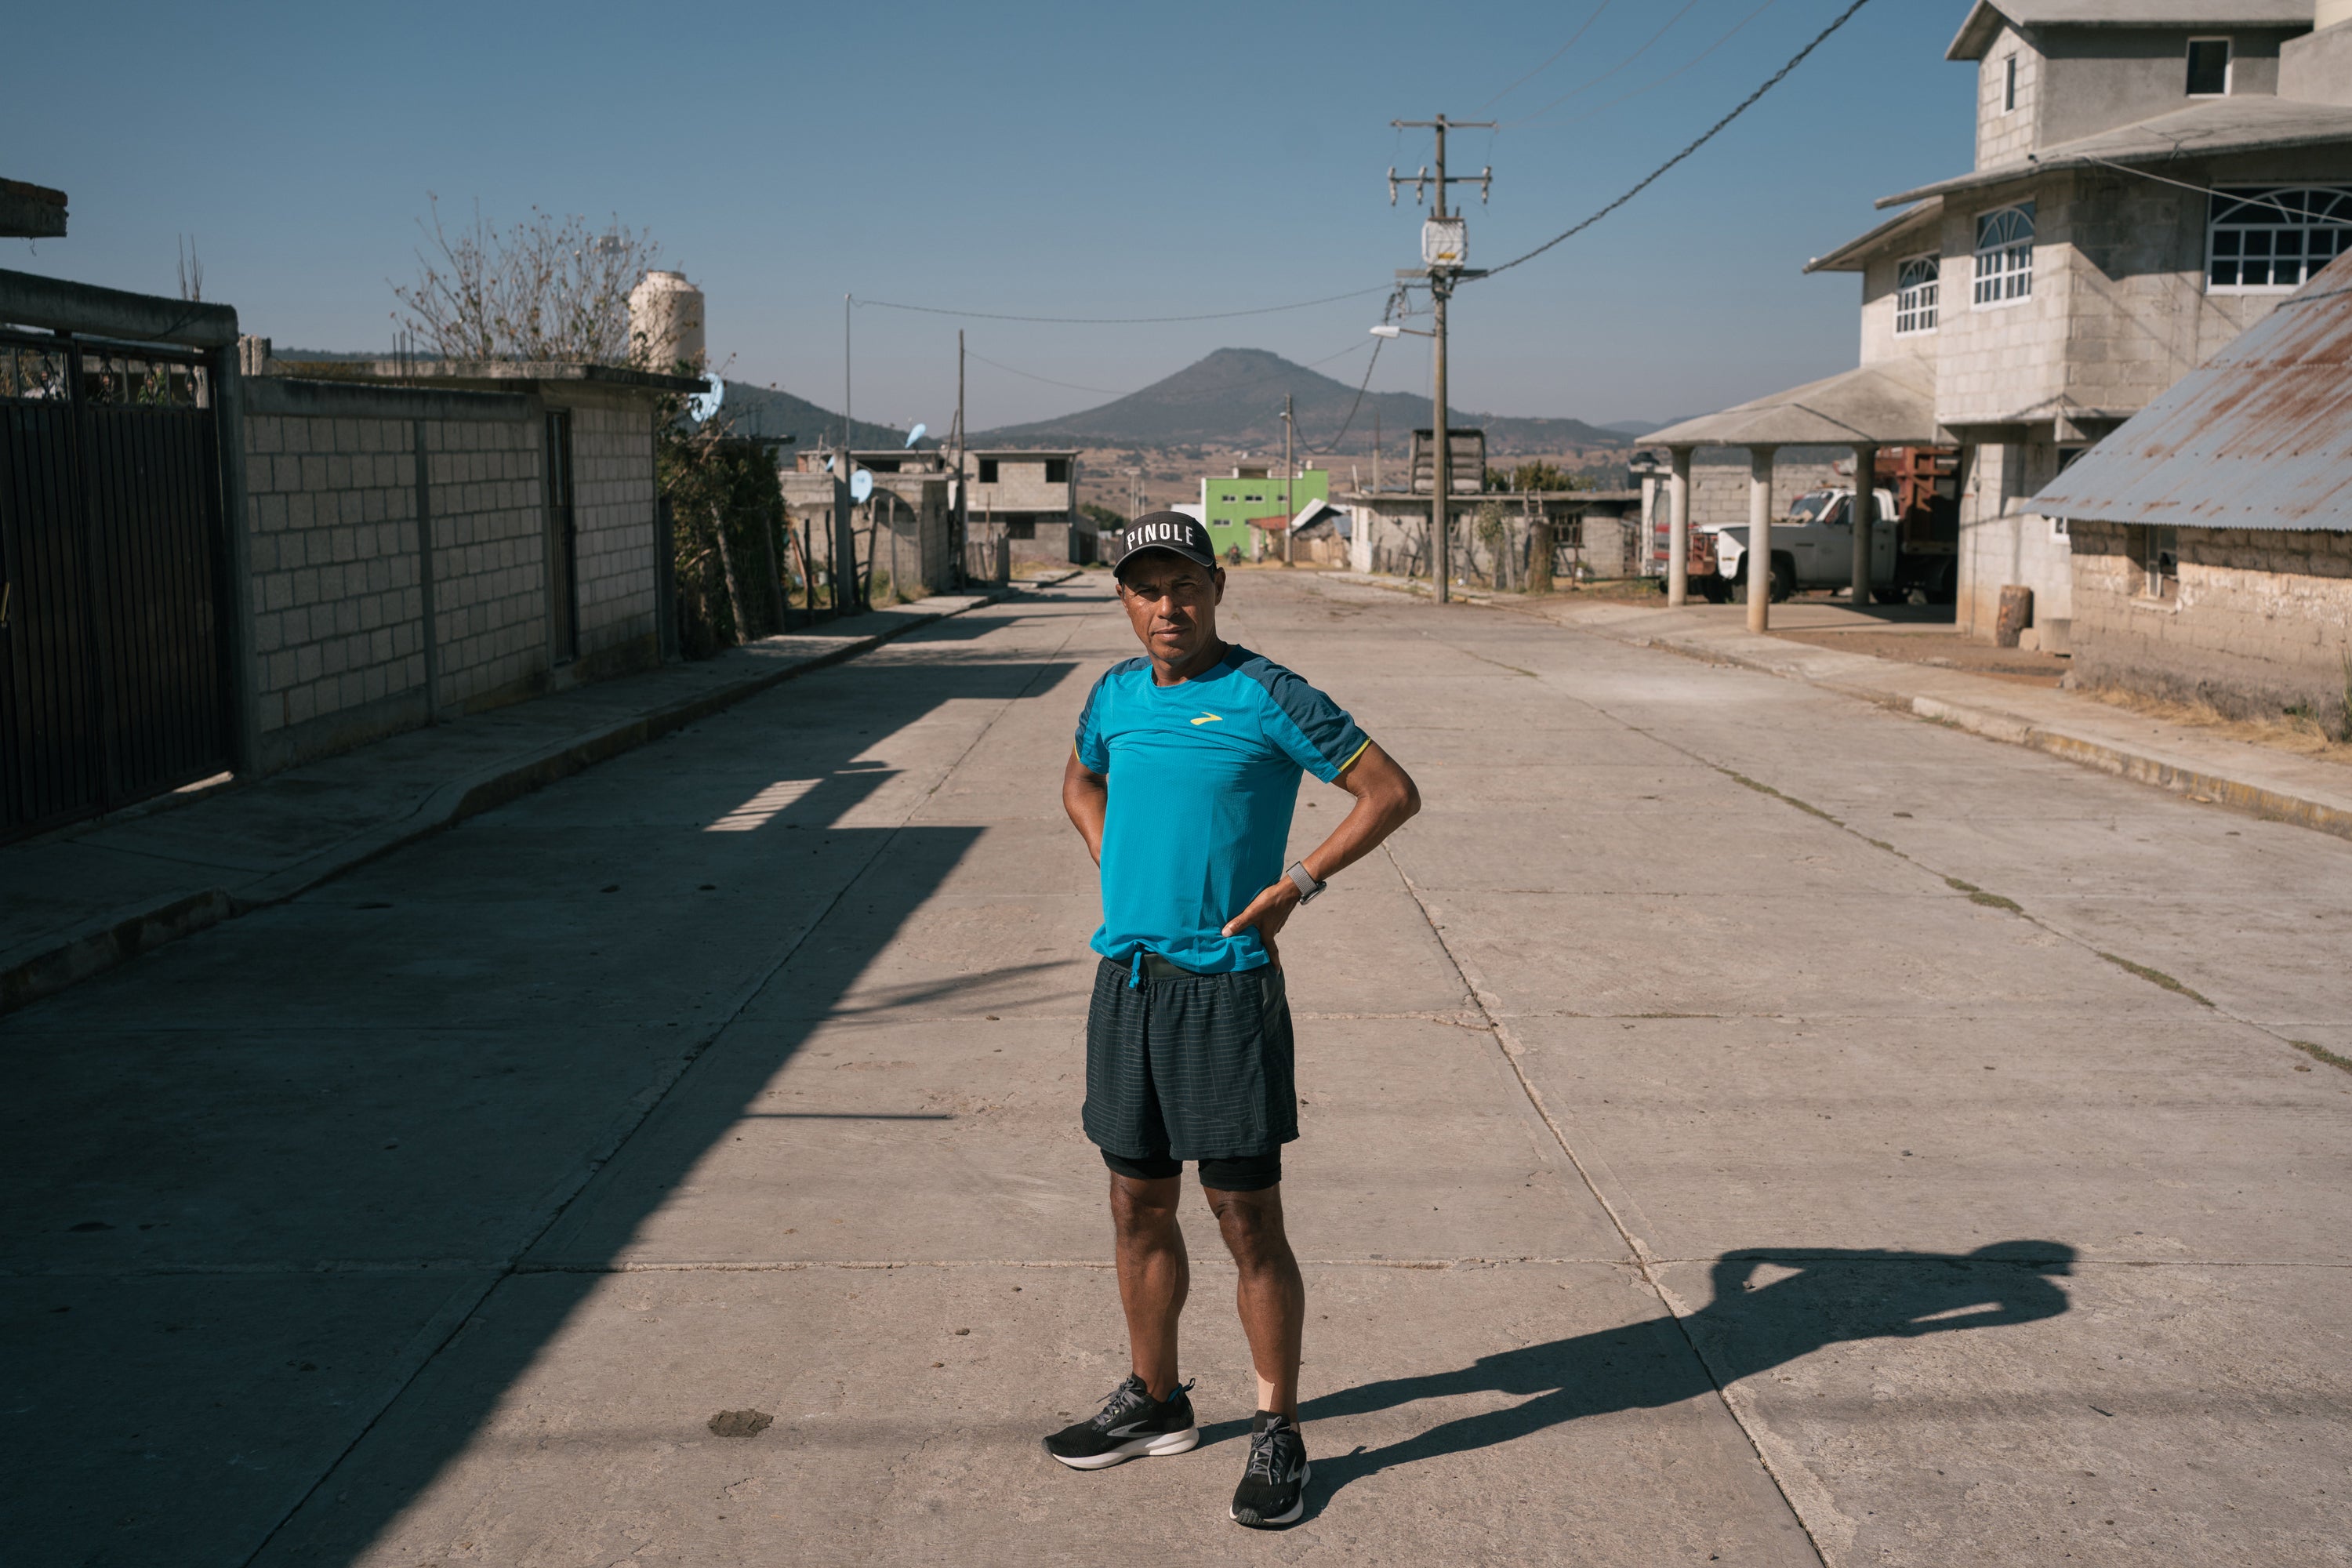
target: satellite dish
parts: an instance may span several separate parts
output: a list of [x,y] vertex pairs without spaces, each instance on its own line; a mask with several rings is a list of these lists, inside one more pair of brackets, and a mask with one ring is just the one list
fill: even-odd
[[723,400],[725,382],[715,374],[707,377],[706,390],[688,398],[688,409],[691,416],[698,423],[706,422],[718,412]]
[[874,489],[873,474],[868,470],[859,469],[852,476],[849,486],[853,501],[863,504],[871,495]]
[[906,438],[905,445],[906,448],[912,448],[927,433],[928,426],[919,422],[914,426]]
[[824,459],[824,471],[830,473],[834,471],[835,464],[835,458],[829,454]]

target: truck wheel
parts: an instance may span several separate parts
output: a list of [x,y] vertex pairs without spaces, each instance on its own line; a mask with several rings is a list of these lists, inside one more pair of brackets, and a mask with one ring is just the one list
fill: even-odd
[[1873,597],[1875,603],[1884,605],[1904,605],[1907,600],[1908,591],[1897,584],[1874,589]]
[[1719,579],[1721,598],[1717,602],[1727,604],[1744,604],[1747,600],[1747,585],[1744,576],[1731,579]]
[[1793,557],[1777,554],[1771,560],[1771,600],[1776,603],[1789,600],[1797,592],[1797,579]]
[[1948,562],[1939,572],[1928,592],[1929,602],[1940,605],[1955,604],[1957,600],[1957,563]]

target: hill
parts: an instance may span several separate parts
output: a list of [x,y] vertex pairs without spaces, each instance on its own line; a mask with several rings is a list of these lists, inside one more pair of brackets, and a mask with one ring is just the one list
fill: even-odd
[[[1202,446],[1278,452],[1282,447],[1282,396],[1292,395],[1302,449],[1314,452],[1369,453],[1377,414],[1385,447],[1398,450],[1410,431],[1429,422],[1430,399],[1406,393],[1369,393],[1343,439],[1334,441],[1357,398],[1356,387],[1261,349],[1218,349],[1185,369],[1109,404],[1055,419],[974,432],[974,445],[1162,447]],[[1458,426],[1485,428],[1490,452],[1558,452],[1627,445],[1626,436],[1574,419],[1507,417],[1452,409],[1450,418]]]

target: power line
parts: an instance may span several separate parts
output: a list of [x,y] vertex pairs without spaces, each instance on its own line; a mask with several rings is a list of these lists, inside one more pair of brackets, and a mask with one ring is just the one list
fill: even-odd
[[1128,395],[1128,391],[1070,383],[1030,373],[995,361],[977,353],[967,350],[967,357],[1023,378],[1055,386],[1118,397]]
[[1853,0],[1846,8],[1767,80],[1702,134],[1621,195],[1560,234],[1528,251],[1486,271],[1488,278],[1528,261],[1588,228],[1628,203],[1682,162],[1691,156],[1783,80],[1816,49],[1865,5],[1870,0]]
[[1373,352],[1348,416],[1327,447],[1300,437],[1300,443],[1308,452],[1318,455],[1335,455],[1339,442],[1343,440],[1359,411],[1377,364],[1380,350],[1386,340],[1373,339]]
[[856,300],[858,306],[976,319],[1052,324],[1084,324],[1088,325],[1177,323],[1252,317],[1314,307],[1388,291],[1390,285],[1381,286],[1307,300],[1246,310],[1192,314],[1117,318],[1073,318],[1003,313],[945,308],[866,299]]
[[1551,110],[1569,99],[1579,95],[1632,64],[1658,42],[1697,4],[1697,0],[1685,0],[1685,4],[1643,43],[1625,58],[1595,77],[1560,95],[1530,114],[1506,123],[1506,127],[1524,123]]
[[1652,91],[1694,68],[1743,30],[1758,16],[1780,0],[1763,0],[1757,6],[1706,47],[1683,64],[1647,83],[1604,102],[1580,115],[1557,123],[1555,128],[1564,128],[1585,122],[1633,98]]
[[1539,64],[1515,79],[1477,108],[1482,110],[1493,105],[1518,87],[1548,68],[1577,43],[1608,8],[1612,0],[1601,0],[1599,4],[1564,44]]

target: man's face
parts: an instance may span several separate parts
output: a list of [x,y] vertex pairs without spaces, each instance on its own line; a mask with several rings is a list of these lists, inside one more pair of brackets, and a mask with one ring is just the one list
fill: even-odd
[[1214,614],[1223,591],[1224,574],[1163,551],[1149,551],[1124,568],[1119,576],[1120,597],[1138,637],[1155,663],[1178,666],[1214,640]]

